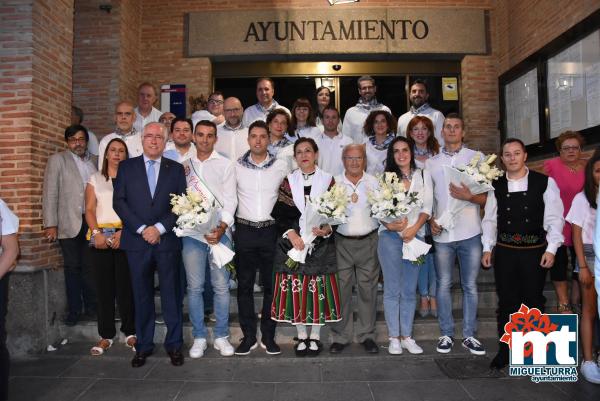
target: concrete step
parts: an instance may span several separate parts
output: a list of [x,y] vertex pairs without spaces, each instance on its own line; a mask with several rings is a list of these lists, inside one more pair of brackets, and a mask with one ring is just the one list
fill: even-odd
[[[96,321],[81,321],[75,326],[69,327],[62,324],[58,327],[62,337],[71,341],[97,341],[98,337]],[[436,340],[439,336],[439,327],[437,319],[429,316],[423,319],[416,314],[413,327],[413,337],[418,340]],[[495,309],[479,309],[478,316],[478,337],[494,338],[497,334],[496,327]],[[293,338],[297,335],[296,330],[291,324],[279,323],[276,331],[277,341],[284,344],[293,342]],[[387,328],[383,312],[378,312],[376,322],[377,342],[387,342],[388,337]],[[243,336],[239,324],[237,314],[231,314],[230,319],[230,341],[235,345]],[[454,310],[453,315],[455,319],[455,331],[458,338],[462,337],[462,310]],[[155,343],[162,343],[166,334],[166,324],[157,322],[155,333]],[[186,313],[184,317],[184,339],[187,344],[193,341],[191,324]],[[321,330],[321,337],[325,342],[329,342],[329,325],[325,325]],[[207,321],[208,337],[212,341],[214,323]],[[358,318],[354,315],[354,322]],[[119,327],[118,321],[115,327]]]
[[[494,283],[478,283],[478,307],[484,309],[497,308],[497,296]],[[463,297],[461,288],[459,283],[455,283],[452,287],[451,293],[452,295],[452,305],[453,309],[461,309]],[[553,307],[556,303],[556,295],[551,283],[549,281],[545,288],[544,295],[546,298],[546,304]],[[232,315],[238,313],[237,294],[237,290],[230,291],[230,303],[229,310]],[[263,300],[263,292],[258,292],[254,294],[255,311],[259,313]],[[383,311],[383,292],[378,290],[377,301],[377,311]],[[159,314],[161,310],[160,294],[158,291],[155,296],[155,309]],[[357,295],[354,291],[352,295],[354,311],[356,312],[357,304]],[[189,312],[187,296],[184,302],[184,313]],[[419,307],[420,299],[417,294],[417,310]]]

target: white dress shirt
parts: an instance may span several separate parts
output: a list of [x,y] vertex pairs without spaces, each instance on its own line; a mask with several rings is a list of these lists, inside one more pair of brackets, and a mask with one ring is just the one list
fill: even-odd
[[182,163],[187,160],[196,155],[196,148],[193,142],[189,145],[191,145],[186,152],[187,153],[181,154],[176,148],[174,142],[168,142],[162,155],[165,157],[178,162],[178,163]]
[[346,111],[343,122],[342,134],[352,139],[353,143],[362,144],[365,142],[365,134],[363,130],[364,124],[369,114],[374,111],[383,110],[391,113],[391,110],[386,106],[381,104],[377,107],[373,107],[368,110],[365,108],[356,106],[352,107]]
[[242,123],[244,127],[249,127],[252,122],[259,120],[266,121],[266,118],[270,111],[276,109],[283,109],[291,118],[291,112],[285,107],[279,104],[274,100],[273,100],[271,105],[267,109],[258,103],[251,106],[246,109],[243,114],[243,118]]
[[139,156],[143,154],[143,150],[141,138],[141,133],[138,131],[131,135],[121,135],[116,133],[112,133],[107,135],[103,137],[99,144],[99,155],[103,155],[98,157],[98,170],[102,170],[102,164],[104,157],[104,153],[108,144],[111,140],[115,138],[119,138],[123,140],[126,144],[129,158],[135,157]]
[[194,184],[196,180],[200,180],[209,190],[221,208],[220,214],[221,220],[230,227],[233,225],[235,212],[238,204],[237,195],[235,169],[234,163],[213,150],[212,154],[205,160],[201,162],[195,154],[189,159],[183,162],[188,187],[194,188]]
[[133,110],[135,111],[136,119],[134,123],[134,127],[136,131],[142,133],[144,128],[146,124],[153,122],[159,122],[160,117],[163,113],[159,110],[152,106],[151,112],[147,115],[149,116],[144,117],[140,114],[138,106]]
[[594,244],[594,231],[596,223],[596,210],[591,207],[583,191],[578,193],[573,200],[571,207],[565,219],[568,222],[573,225],[576,225],[582,228],[582,239],[584,244]]
[[[86,152],[83,159],[75,154],[76,153],[70,152],[73,158],[77,167],[82,180],[82,185],[83,193],[85,193],[85,189],[88,181],[91,175],[95,173],[97,170],[90,158],[89,152]],[[85,195],[82,199],[82,210],[85,210]]]
[[344,171],[341,174],[335,177],[335,182],[346,187],[347,194],[350,196],[355,193],[359,197],[356,203],[349,201],[347,207],[347,213],[348,219],[347,223],[339,225],[337,228],[338,233],[345,236],[360,236],[365,235],[377,229],[379,225],[378,221],[370,216],[370,206],[367,201],[367,196],[369,192],[375,190],[378,186],[378,182],[375,177],[367,173],[363,173],[363,175],[355,186],[348,178],[347,178]]
[[318,167],[334,176],[341,175],[344,171],[344,167],[342,157],[344,147],[353,143],[351,138],[345,136],[339,133],[332,138],[323,133],[320,133],[313,138],[315,141],[319,149],[318,162]]
[[215,145],[215,150],[230,160],[234,162],[247,152],[250,148],[248,142],[248,129],[241,124],[238,128],[233,128],[225,123],[217,126],[217,141]]
[[397,132],[398,136],[402,136],[407,137],[406,129],[410,121],[414,116],[423,116],[428,118],[432,121],[434,128],[434,134],[440,145],[440,147],[444,146],[444,141],[442,135],[442,130],[445,118],[442,113],[426,104],[415,110],[413,108],[399,117],[398,121]]
[[191,115],[191,119],[193,124],[194,131],[195,130],[196,124],[200,121],[205,120],[210,121],[212,122],[216,117],[206,110],[198,110]]
[[[445,177],[443,165],[455,167],[468,164],[474,155],[478,154],[483,157],[482,153],[463,147],[457,154],[450,156],[442,152],[428,159],[425,164],[425,169],[429,171],[433,183],[434,193],[434,217],[439,218],[446,209],[450,198],[449,187],[449,182]],[[474,203],[469,203],[459,214],[457,218],[460,224],[456,224],[454,228],[450,229],[443,229],[441,234],[433,237],[436,242],[444,243],[468,239],[481,234],[480,206]]]
[[[238,204],[236,216],[243,219],[255,222],[259,222],[273,220],[271,213],[276,201],[278,197],[279,186],[284,178],[288,173],[288,169],[285,163],[278,159],[272,165],[267,168],[252,169],[244,166],[238,162],[235,164],[237,188]],[[254,164],[259,167],[263,166],[271,160],[269,155],[262,163],[258,164],[254,163],[250,154],[249,160]]]
[[[554,179],[549,177],[546,190],[543,195],[544,206],[543,227],[547,234],[546,235],[547,246],[546,251],[555,254],[557,250],[563,242],[564,238],[562,232],[564,224],[563,211],[563,205],[560,196],[560,191]],[[491,251],[496,244],[497,234],[497,200],[494,191],[490,191],[486,201],[484,218],[482,222],[483,231],[482,240],[483,248],[484,252]],[[529,170],[527,168],[527,173],[522,177],[514,180],[507,177],[509,193],[527,191]]]

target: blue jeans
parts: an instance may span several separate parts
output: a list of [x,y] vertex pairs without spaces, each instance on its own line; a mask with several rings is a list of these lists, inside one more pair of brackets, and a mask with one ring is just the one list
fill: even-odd
[[[187,293],[189,305],[189,314],[193,327],[192,334],[194,338],[207,338],[207,332],[204,320],[204,303],[203,296],[207,264],[209,264],[209,245],[189,237],[183,237],[183,245],[182,256],[185,267],[187,280]],[[210,278],[214,292],[214,309],[216,320],[214,331],[214,338],[228,337],[229,333],[228,321],[229,317],[229,304],[230,300],[229,285],[230,274],[225,267],[221,268],[210,266]],[[231,240],[224,234],[220,242],[232,249]]]
[[412,335],[412,329],[417,300],[416,295],[416,289],[420,266],[402,258],[402,250],[403,242],[401,237],[395,232],[384,230],[379,233],[378,250],[378,255],[384,278],[384,292],[383,297],[384,311],[389,337],[396,337],[400,336],[407,337]]
[[452,274],[457,256],[459,261],[460,279],[463,295],[463,338],[474,336],[477,328],[477,307],[478,303],[477,278],[481,264],[482,249],[481,234],[468,239],[446,243],[435,242],[435,265],[437,276],[437,291],[438,313],[441,335],[454,336],[454,322],[452,314],[452,299],[451,294]]

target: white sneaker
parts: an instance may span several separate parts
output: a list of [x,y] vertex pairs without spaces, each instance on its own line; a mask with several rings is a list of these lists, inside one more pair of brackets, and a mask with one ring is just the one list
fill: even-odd
[[262,288],[262,287],[255,283],[253,288],[253,292],[255,293],[259,293],[263,291]]
[[196,338],[191,348],[190,349],[189,354],[190,358],[196,359],[197,358],[201,358],[204,354],[204,352],[207,348],[207,342],[205,338]]
[[213,345],[216,350],[219,350],[221,355],[224,356],[230,356],[234,355],[234,349],[232,345],[228,341],[227,337],[221,337],[223,338],[218,338],[214,340],[214,344]]
[[417,344],[414,339],[411,338],[413,337],[408,337],[405,339],[401,339],[400,344],[401,342],[401,347],[409,351],[409,353],[414,354],[421,354],[423,353],[423,349],[419,346]]
[[388,353],[390,354],[397,355],[402,354],[402,347],[399,339],[397,338],[392,338],[389,338]]
[[589,382],[597,384],[600,384],[600,368],[592,361],[586,361],[581,364],[580,371],[583,377]]

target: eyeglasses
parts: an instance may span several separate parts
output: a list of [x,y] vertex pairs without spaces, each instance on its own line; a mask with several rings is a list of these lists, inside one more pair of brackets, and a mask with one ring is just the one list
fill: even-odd
[[563,146],[562,148],[561,146],[561,151],[567,152],[572,151],[578,151],[580,150],[580,146]]
[[77,138],[71,137],[67,139],[68,144],[69,143],[86,143],[87,141],[85,137],[81,138]]
[[225,102],[221,100],[211,99],[207,102],[214,105],[221,105]]

